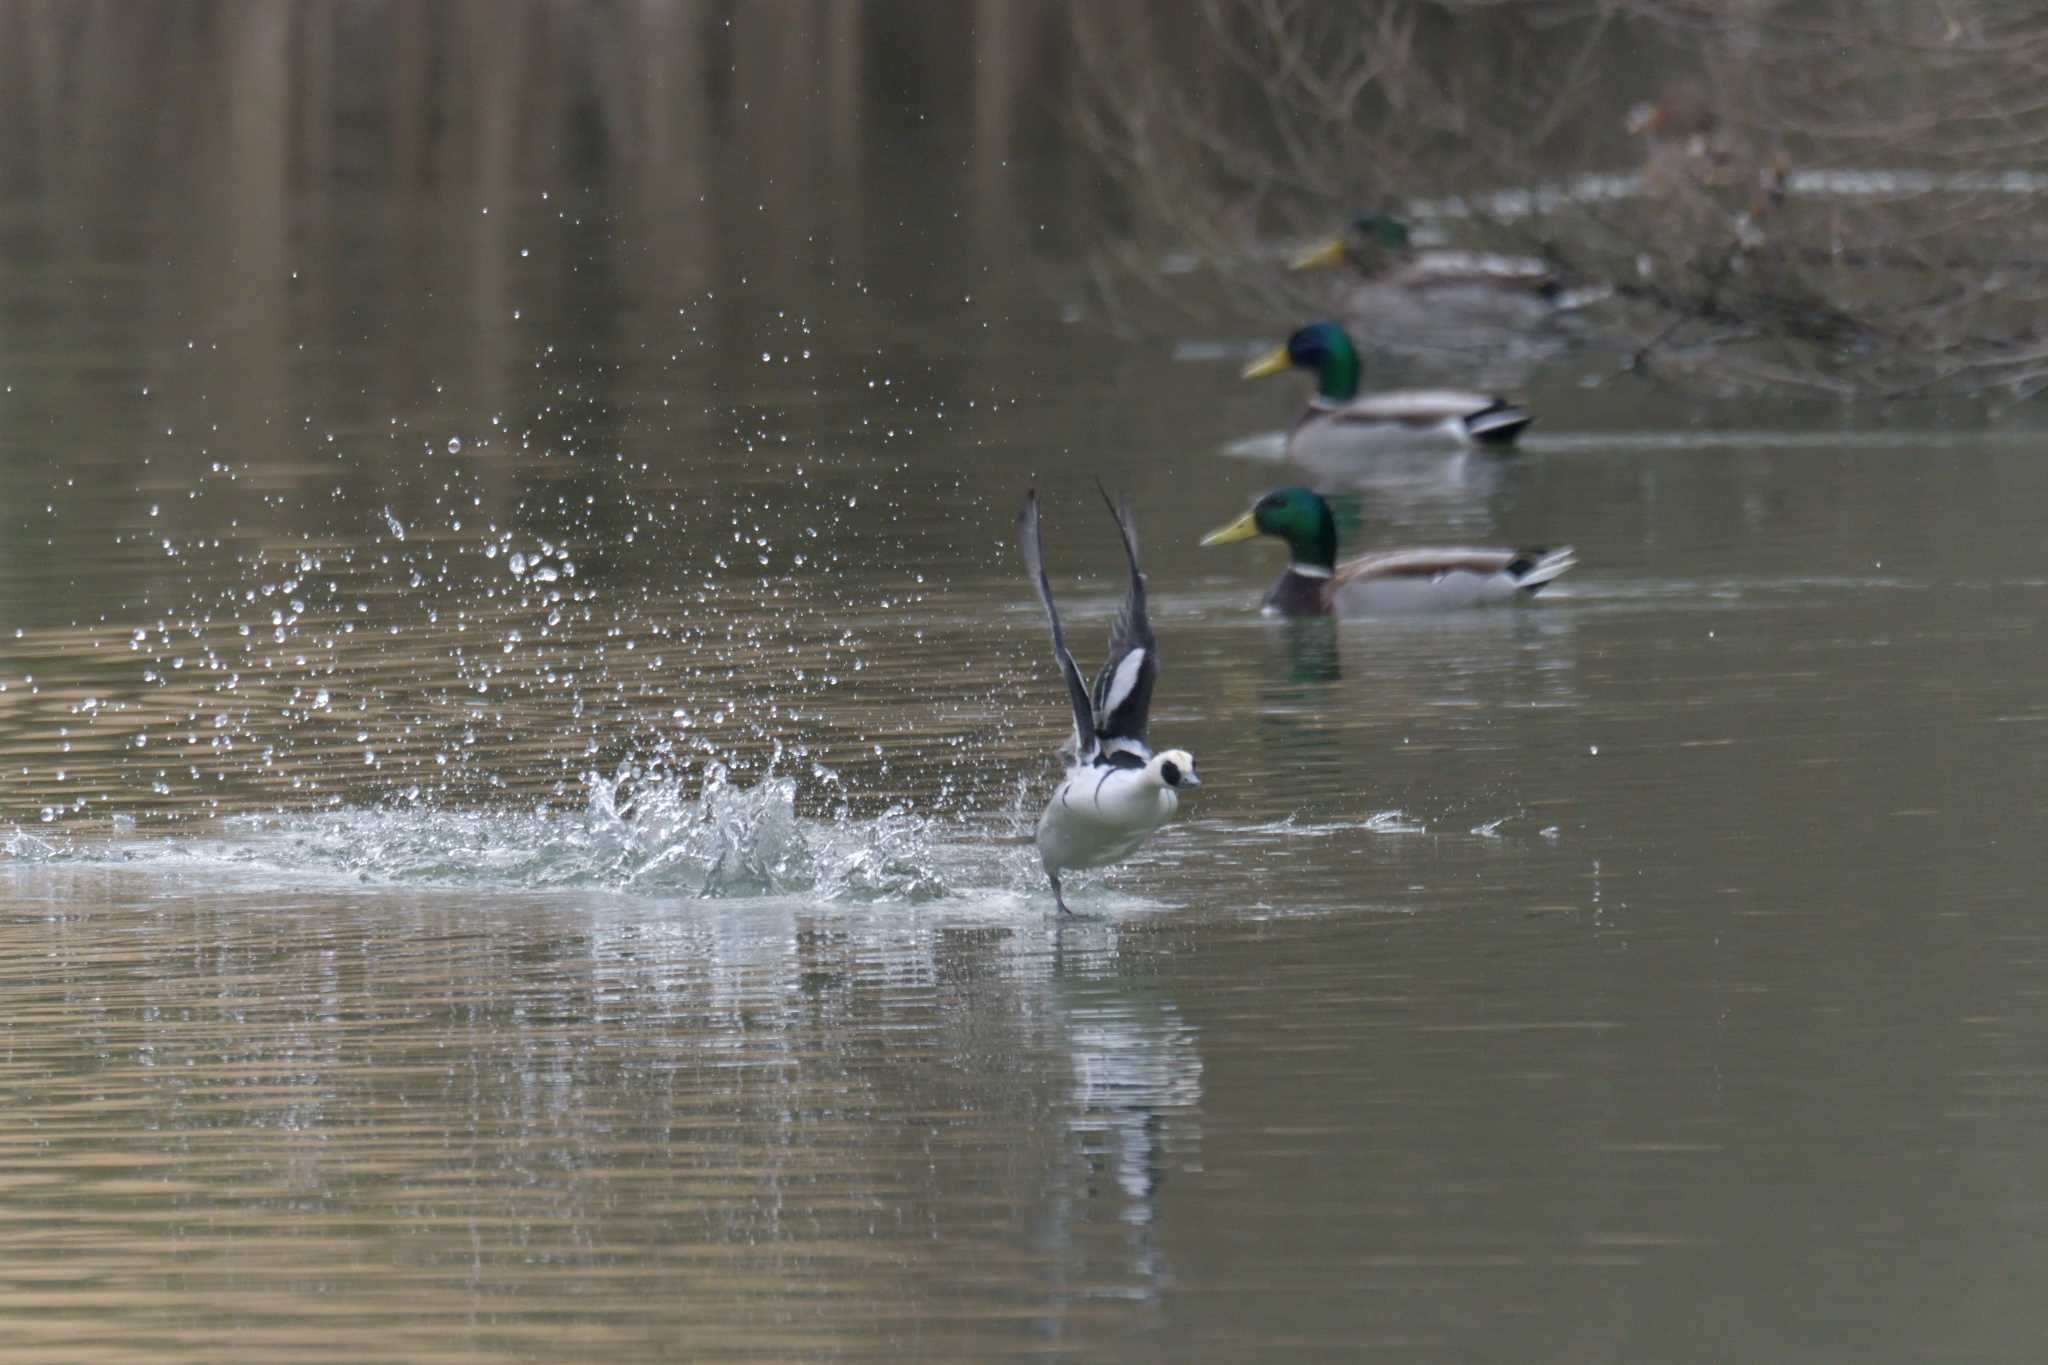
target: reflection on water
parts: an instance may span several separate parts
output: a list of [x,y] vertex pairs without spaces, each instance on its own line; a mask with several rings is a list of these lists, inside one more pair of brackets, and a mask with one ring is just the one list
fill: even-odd
[[1129,992],[1112,981],[1103,1001],[1073,1007],[1068,1026],[1068,1045],[1075,1072],[1074,1111],[1068,1129],[1079,1139],[1088,1161],[1087,1199],[1099,1200],[1113,1188],[1125,1202],[1118,1216],[1125,1226],[1131,1295],[1155,1301],[1172,1280],[1156,1225],[1161,1217],[1160,1197],[1171,1167],[1199,1171],[1200,1060],[1192,1030],[1172,1006],[1122,999]]
[[[1165,1162],[1193,1160],[1201,1064],[1170,1007],[1119,999],[1117,932],[1106,928],[1054,942],[1041,924],[869,921],[762,901],[736,914],[680,917],[646,901],[267,893],[200,878],[41,867],[8,875],[13,918],[0,951],[15,1028],[0,1141],[17,1171],[0,1218],[22,1228],[67,1209],[66,1234],[6,1239],[5,1276],[41,1287],[4,1310],[12,1340],[83,1342],[96,1335],[78,1315],[112,1295],[129,1319],[106,1339],[193,1351],[324,1349],[327,1328],[303,1311],[323,1299],[376,1323],[378,1350],[434,1359],[481,1351],[643,1350],[699,1332],[699,1351],[825,1352],[866,1331],[927,1333],[933,1350],[1009,1318],[1009,1305],[1060,1318],[1056,1304],[1158,1290],[1159,1265],[1127,1251],[1134,1224],[1150,1223]],[[987,1281],[975,1269],[1008,1240],[1006,1206],[1042,1227],[1009,1277]],[[773,1295],[748,1331],[719,1316],[733,1295]],[[1023,1145],[991,1138],[1061,1112],[1068,1116]],[[866,1327],[819,1316],[818,1306],[853,1300]],[[1010,1190],[1014,1206],[965,1197],[976,1187]],[[1129,1162],[1153,1173],[1134,1189],[1119,1174]],[[922,1309],[932,1274],[954,1287]],[[550,1307],[565,1279],[581,1287]]]

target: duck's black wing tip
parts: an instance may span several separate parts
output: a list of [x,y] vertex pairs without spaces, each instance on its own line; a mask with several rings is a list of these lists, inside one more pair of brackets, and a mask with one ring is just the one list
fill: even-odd
[[1534,419],[1526,410],[1497,397],[1490,406],[1463,419],[1467,430],[1475,441],[1491,447],[1506,447],[1515,443],[1523,431]]
[[1146,583],[1141,564],[1134,516],[1128,495],[1113,500],[1098,479],[1096,487],[1119,530],[1126,553],[1129,577],[1125,599],[1111,627],[1107,657],[1096,679],[1092,697],[1095,730],[1103,740],[1126,739],[1144,745],[1151,698],[1158,671],[1156,643],[1148,620]]
[[1088,690],[1073,656],[1065,643],[1060,620],[1043,563],[1039,524],[1039,505],[1035,489],[1030,489],[1016,521],[1019,546],[1035,590],[1046,614],[1055,659],[1066,685],[1074,715],[1074,743],[1077,760],[1091,756],[1095,747],[1095,714]]

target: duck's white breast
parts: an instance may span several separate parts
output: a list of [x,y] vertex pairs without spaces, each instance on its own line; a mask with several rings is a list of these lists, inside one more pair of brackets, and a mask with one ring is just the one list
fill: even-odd
[[1171,819],[1178,807],[1178,795],[1139,769],[1086,769],[1071,772],[1055,791],[1038,824],[1038,844],[1048,867],[1083,868],[1107,865],[1128,856],[1151,834]]

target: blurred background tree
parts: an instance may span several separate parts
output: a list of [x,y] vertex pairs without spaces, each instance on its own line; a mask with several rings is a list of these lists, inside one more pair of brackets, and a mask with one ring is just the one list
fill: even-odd
[[2048,243],[2042,240],[2048,13],[2023,0],[1201,0],[1106,5],[1073,0],[848,5],[829,0],[634,0],[573,7],[533,0],[456,0],[434,5],[251,0],[0,0],[0,230],[49,236],[180,218],[165,209],[192,194],[235,205],[192,250],[237,267],[244,336],[281,336],[282,282],[329,225],[374,194],[445,201],[449,215],[397,214],[368,240],[391,242],[390,270],[473,274],[485,295],[502,293],[504,227],[469,209],[541,186],[578,186],[611,211],[671,221],[686,246],[637,286],[687,295],[737,261],[770,268],[779,288],[833,273],[790,263],[856,260],[891,223],[898,181],[960,200],[959,231],[930,245],[933,278],[1035,261],[1055,301],[1082,315],[1106,301],[1123,326],[1184,326],[1189,315],[1256,321],[1261,334],[1330,307],[1330,278],[1289,276],[1285,247],[1367,212],[1399,212],[1423,241],[1540,255],[1565,283],[1613,293],[1574,321],[1578,336],[1613,345],[1622,367],[1693,381],[1882,396],[1977,392],[2030,396],[2048,381]]
[[1175,269],[1199,265],[1222,289],[1153,288],[1155,296],[1313,310],[1328,305],[1327,285],[1286,276],[1271,244],[1388,209],[1456,245],[1540,254],[1566,279],[1612,287],[1591,330],[1620,350],[1623,366],[1725,386],[1797,387],[1865,397],[2001,390],[2024,397],[2048,382],[2048,337],[2039,321],[2048,284],[2048,242],[2038,221],[2048,137],[2048,10],[2007,0],[1742,0],[1370,0],[1341,7],[1304,0],[1199,0],[1177,24],[1129,7],[1098,7],[1075,15],[1089,82],[1076,125],[1126,190],[1130,234],[1103,252],[1105,289],[1128,305],[1132,283],[1160,284],[1155,262],[1176,249]]

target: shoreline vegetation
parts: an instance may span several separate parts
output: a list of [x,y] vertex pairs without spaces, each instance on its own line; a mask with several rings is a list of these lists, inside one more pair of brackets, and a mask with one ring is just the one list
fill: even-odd
[[292,271],[365,196],[405,194],[449,209],[390,228],[385,269],[453,278],[485,302],[506,300],[506,228],[476,209],[547,185],[578,196],[578,208],[661,220],[680,246],[644,283],[651,296],[689,298],[734,262],[754,262],[790,297],[881,249],[908,149],[944,156],[959,209],[956,239],[929,243],[931,277],[1045,289],[1047,309],[1127,331],[1185,335],[1191,317],[1265,333],[1327,310],[1332,281],[1287,274],[1282,249],[1367,213],[1401,212],[1425,241],[1540,258],[1610,296],[1572,321],[1575,335],[1617,355],[1617,372],[1711,389],[1819,393],[1854,400],[1968,396],[2026,400],[2048,386],[2047,104],[2048,14],[2014,0],[1527,0],[1371,0],[1339,7],[1296,0],[1192,0],[1188,5],[976,0],[871,10],[819,0],[561,7],[534,0],[457,0],[433,6],[205,0],[135,10],[117,0],[14,0],[0,6],[1,230],[87,251],[78,234],[178,218],[193,195],[232,205],[180,258],[230,269],[245,285],[223,303],[240,337],[275,340],[290,331]]
[[[1620,355],[1620,371],[1723,390],[1806,391],[1865,401],[1980,394],[2024,400],[2048,386],[2048,234],[2040,220],[2048,110],[2037,94],[2048,57],[2048,13],[1995,0],[1910,4],[1762,0],[1738,6],[1681,0],[1508,4],[1445,0],[1385,0],[1340,8],[1269,0],[1199,0],[1195,22],[1166,27],[1124,10],[1098,10],[1076,28],[1093,94],[1076,126],[1132,197],[1132,242],[1158,242],[1180,272],[1212,275],[1215,295],[1241,306],[1311,311],[1328,305],[1327,284],[1286,275],[1264,242],[1305,239],[1364,213],[1397,212],[1449,246],[1541,256],[1563,276],[1612,288],[1579,333]],[[1199,295],[1193,285],[1162,285],[1147,247],[1104,250],[1096,279],[1111,299]]]

